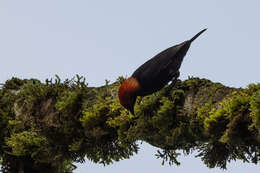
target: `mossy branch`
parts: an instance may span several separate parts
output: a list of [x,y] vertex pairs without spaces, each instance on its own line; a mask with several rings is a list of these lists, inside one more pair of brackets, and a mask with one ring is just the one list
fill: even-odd
[[139,147],[137,141],[144,141],[160,149],[155,156],[171,164],[180,164],[177,160],[180,150],[189,155],[194,150],[198,151],[198,155],[208,167],[219,167],[225,169],[228,161],[239,159],[247,162],[258,163],[260,158],[260,84],[251,84],[246,89],[226,87],[219,83],[214,83],[205,79],[193,78],[183,81],[178,81],[173,88],[167,86],[158,92],[142,99],[138,98],[135,109],[136,115],[132,115],[120,105],[117,96],[118,87],[124,78],[120,77],[117,82],[110,84],[107,80],[105,86],[95,88],[87,86],[84,78],[77,75],[75,79],[62,81],[57,75],[54,81],[48,80],[44,83],[34,79],[24,80],[13,78],[5,83],[0,91],[0,159],[3,172],[72,172],[75,168],[72,162],[84,162],[86,158],[96,163],[109,164],[129,157],[138,152]]

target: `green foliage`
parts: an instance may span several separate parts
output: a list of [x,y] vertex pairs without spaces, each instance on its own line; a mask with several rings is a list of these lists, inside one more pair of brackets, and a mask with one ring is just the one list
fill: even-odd
[[126,79],[120,76],[115,83],[111,84],[106,80],[106,85],[98,88],[88,87],[84,78],[77,75],[74,79],[62,81],[57,75],[54,79],[47,80],[43,83],[35,79],[23,80],[16,78],[7,81],[0,91],[0,160],[3,173],[30,172],[72,173],[75,168],[73,162],[84,162],[86,158],[96,163],[100,163],[105,165],[128,158],[137,153],[139,148],[137,141],[144,141],[161,149],[156,155],[164,163],[180,165],[177,159],[181,152],[187,155],[196,150],[200,153],[196,156],[201,158],[209,168],[218,167],[225,169],[228,162],[238,159],[246,162],[259,163],[260,156],[260,84],[252,85],[245,89],[228,88],[218,83],[213,83],[207,79],[191,78],[182,82],[178,80],[173,88],[167,86],[158,92],[143,98],[138,98],[135,108],[136,115],[132,115],[120,105],[117,96],[119,85]]
[[91,143],[91,147],[86,153],[86,157],[91,160],[97,163],[101,163],[105,165],[113,162],[114,161],[118,161],[125,158],[129,158],[132,155],[137,152],[137,145],[134,143],[128,143],[124,141],[122,137],[119,137],[122,124],[116,124],[120,118],[121,114],[120,116],[121,111],[124,112],[117,99],[107,95],[108,90],[113,90],[114,87],[118,88],[118,84],[117,84],[110,89],[104,88],[97,93],[97,98],[98,102],[91,107],[86,108],[83,112],[82,111],[83,115],[80,120],[84,128],[86,138],[89,139],[89,143]]
[[258,90],[258,91],[254,93],[250,102],[250,108],[251,114],[250,114],[252,118],[253,122],[252,126],[250,127],[256,127],[254,128],[258,129],[258,133],[260,134],[260,108],[259,110],[260,106],[260,90]]
[[161,152],[159,149],[157,152],[156,157],[159,158],[163,159],[162,164],[163,165],[164,165],[166,161],[167,163],[168,161],[169,165],[177,164],[175,165],[180,165],[180,161],[179,163],[176,158],[180,155],[182,154],[178,153],[174,150],[168,150],[166,149]]
[[[175,108],[174,103],[167,98],[165,97],[163,97],[160,101],[161,105],[162,104],[159,108],[157,112],[157,115],[152,117],[153,128],[154,127],[159,129],[159,133],[166,133],[173,124],[172,123],[174,119],[174,113],[175,115],[174,108]],[[168,115],[172,115],[173,116],[168,116]]]
[[44,137],[39,136],[36,132],[32,131],[22,131],[24,132],[11,134],[11,137],[6,139],[6,144],[11,150],[11,154],[17,156],[23,156],[30,155],[32,158],[40,152],[42,152],[42,154],[44,154],[47,152],[44,152],[46,149],[48,145],[48,142],[46,138]]
[[[0,93],[1,93],[0,102],[0,125],[4,127],[5,131],[1,131],[3,141],[1,139],[3,149],[2,153],[3,161],[2,167],[4,172],[17,172],[9,165],[19,165],[21,160],[25,160],[23,167],[26,167],[27,159],[30,164],[32,169],[38,172],[44,167],[48,168],[48,172],[62,172],[69,167],[73,167],[71,162],[84,160],[84,153],[80,147],[77,151],[69,149],[73,146],[73,142],[84,138],[84,132],[79,119],[81,115],[82,100],[87,98],[88,90],[85,80],[77,75],[76,79],[66,80],[62,83],[57,75],[54,84],[51,80],[46,80],[46,85],[36,80],[21,80],[14,78],[6,83]],[[50,164],[49,168],[46,164]]]
[[[233,92],[232,96],[225,99],[219,103],[218,109],[214,108],[208,109],[207,113],[203,113],[207,116],[204,121],[204,127],[207,134],[210,138],[209,139],[211,142],[203,145],[203,150],[199,155],[209,167],[213,167],[218,166],[224,169],[226,168],[226,163],[232,160],[240,159],[246,162],[250,162],[257,163],[259,160],[259,145],[260,145],[258,137],[259,131],[257,131],[257,123],[259,115],[257,112],[260,108],[257,103],[257,99],[260,87],[251,85],[248,89]],[[199,116],[203,116],[200,112],[205,110],[200,110]],[[207,109],[205,106],[203,109]]]
[[4,85],[4,89],[17,90],[24,84],[26,83],[26,80],[22,80],[18,78],[14,77],[10,80],[7,80]]
[[10,129],[9,124],[8,122],[13,119],[14,119],[15,115],[14,111],[13,106],[15,99],[16,98],[14,93],[8,90],[4,89],[0,90],[0,130],[0,158],[4,151],[5,137],[10,135]]

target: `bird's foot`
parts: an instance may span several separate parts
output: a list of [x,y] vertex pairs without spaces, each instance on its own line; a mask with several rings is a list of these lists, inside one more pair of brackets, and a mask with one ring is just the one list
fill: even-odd
[[140,105],[142,101],[143,97],[144,96],[140,96],[140,97],[137,102],[138,105]]

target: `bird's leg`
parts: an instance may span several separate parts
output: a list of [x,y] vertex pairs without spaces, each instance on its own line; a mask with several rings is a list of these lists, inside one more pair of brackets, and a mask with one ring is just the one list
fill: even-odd
[[173,89],[172,88],[176,83],[178,79],[179,75],[180,77],[180,73],[178,70],[173,76],[172,81],[171,79],[171,84],[169,85],[169,89]]
[[143,96],[140,96],[140,97],[137,102],[137,103],[139,106],[143,98]]

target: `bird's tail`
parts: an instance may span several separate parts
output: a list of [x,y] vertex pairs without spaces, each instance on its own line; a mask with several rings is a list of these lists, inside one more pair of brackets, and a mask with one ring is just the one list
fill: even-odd
[[204,29],[198,33],[192,38],[191,37],[190,42],[192,42],[198,37],[205,31],[208,29]]

